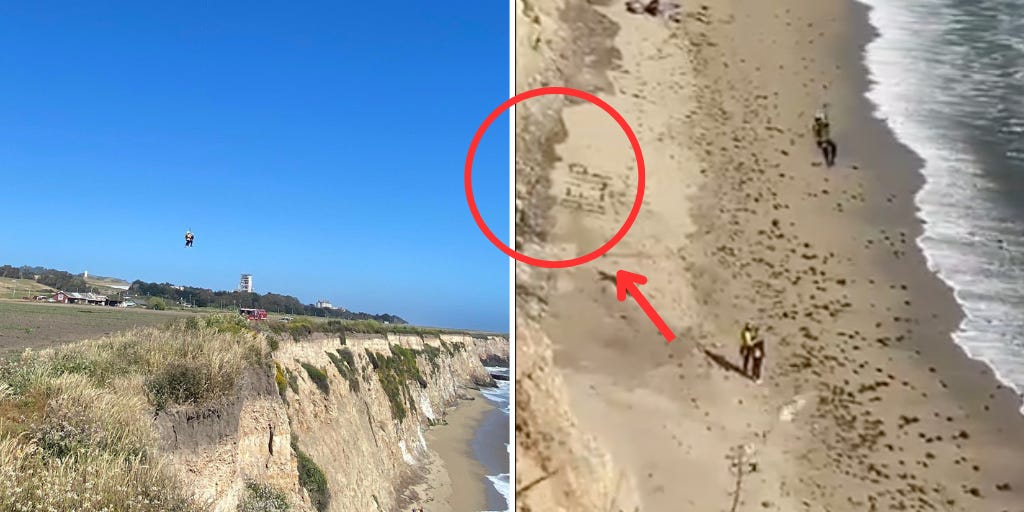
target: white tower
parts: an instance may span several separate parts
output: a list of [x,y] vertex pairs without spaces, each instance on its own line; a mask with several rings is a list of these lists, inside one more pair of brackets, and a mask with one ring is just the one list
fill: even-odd
[[251,293],[253,290],[253,280],[252,275],[248,274],[242,274],[239,285],[239,291],[242,291]]

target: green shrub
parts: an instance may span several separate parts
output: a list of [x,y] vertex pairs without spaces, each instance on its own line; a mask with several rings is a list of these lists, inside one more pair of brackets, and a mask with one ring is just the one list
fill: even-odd
[[378,379],[388,398],[394,418],[404,421],[408,414],[408,410],[415,410],[416,405],[414,397],[408,386],[408,381],[415,380],[424,388],[428,385],[417,365],[415,351],[398,346],[391,346],[393,356],[389,357],[381,355],[374,357],[377,363],[376,370]]
[[341,349],[337,351],[339,355],[336,355],[330,352],[325,352],[334,365],[341,376],[348,381],[351,392],[359,392],[359,385],[358,374],[353,361],[352,365],[348,362],[351,357],[351,352],[346,352],[350,356],[348,359],[344,358],[344,354]]
[[298,438],[293,433],[291,442],[291,446],[298,460],[298,465],[299,483],[308,493],[314,507],[320,512],[327,510],[329,504],[330,496],[325,475],[320,467],[305,453],[298,447]]
[[441,353],[441,348],[430,345],[425,345],[423,352],[426,356],[432,368],[435,372],[440,370],[439,358]]
[[250,480],[246,482],[245,486],[247,491],[245,495],[238,505],[237,512],[286,512],[291,509],[285,494],[267,485]]
[[285,376],[279,364],[275,363],[275,380],[281,397],[285,399],[288,384]]
[[306,371],[311,380],[316,384],[320,391],[326,394],[329,392],[329,382],[326,373],[321,369],[307,363],[301,363],[301,365]]
[[173,362],[168,365],[146,380],[145,385],[147,396],[152,404],[156,406],[157,411],[164,410],[168,404],[196,404],[206,398],[211,389],[210,371],[199,363],[191,362]]
[[196,331],[200,329],[202,325],[201,319],[195,316],[191,316],[186,319],[183,324],[184,329],[188,331],[192,332]]
[[376,354],[368,349],[365,349],[365,352],[373,369],[378,371],[380,367],[380,363],[377,358]]
[[149,302],[149,308],[155,310],[166,310],[167,306],[166,301],[159,297],[149,298],[148,304]]
[[288,332],[290,333],[294,340],[298,341],[309,337],[314,331],[314,325],[310,320],[304,319],[295,319],[288,322],[286,325]]
[[297,378],[291,370],[285,367],[285,372],[287,376],[289,388],[290,387],[294,393],[298,394],[298,385]]
[[271,352],[275,352],[279,349],[280,343],[279,339],[275,336],[271,335],[267,336],[268,346]]
[[205,317],[205,323],[207,327],[215,330],[221,333],[231,333],[236,334],[244,332],[250,329],[248,321],[240,315],[234,315],[218,314]]

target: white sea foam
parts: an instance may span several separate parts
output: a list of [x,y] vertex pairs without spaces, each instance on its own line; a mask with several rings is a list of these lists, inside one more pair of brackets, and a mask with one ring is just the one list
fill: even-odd
[[[506,414],[510,414],[510,381],[506,381],[496,380],[498,388],[483,388],[481,391],[484,396]],[[500,367],[487,367],[488,371],[493,374],[508,375],[508,369]]]
[[[505,473],[500,475],[487,477],[494,487],[504,498],[508,507],[504,512],[508,512],[511,508],[510,477],[509,473]],[[498,512],[497,510],[492,512]]]
[[[931,269],[950,285],[967,316],[952,337],[969,356],[986,362],[1003,382],[1019,391],[1024,387],[1024,299],[1022,295],[1024,250],[1021,221],[1008,217],[999,206],[998,185],[985,173],[986,155],[972,145],[971,134],[993,123],[991,116],[1007,117],[1006,128],[1011,134],[1018,132],[1024,121],[997,91],[1012,79],[1012,69],[1000,69],[998,60],[1008,55],[1020,61],[1024,56],[1024,29],[1019,15],[1010,15],[1024,6],[1020,0],[987,0],[969,4],[930,0],[859,0],[870,7],[870,21],[881,34],[866,48],[865,57],[873,84],[867,96],[876,106],[875,116],[887,122],[899,140],[923,158],[926,182],[915,200],[925,227],[917,242],[922,248]],[[979,19],[985,22],[998,21],[991,31],[975,26]],[[973,45],[960,42],[964,37],[985,39]]]
[[[482,392],[486,399],[495,404],[495,407],[502,411],[508,416],[510,413],[510,382],[498,380],[498,388],[483,389]],[[497,491],[504,498],[506,505],[505,512],[508,512],[511,508],[510,481],[509,473],[503,473],[498,475],[487,475],[488,479]],[[488,367],[487,369],[491,374],[509,375],[509,369],[500,367]],[[505,443],[507,453],[511,456],[511,443]]]

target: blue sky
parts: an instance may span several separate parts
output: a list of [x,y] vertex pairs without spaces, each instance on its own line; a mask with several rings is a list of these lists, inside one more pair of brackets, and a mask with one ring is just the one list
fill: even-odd
[[[253,273],[256,291],[294,295],[307,304],[323,297],[353,310],[397,314],[416,324],[508,331],[509,260],[483,237],[469,215],[462,186],[463,164],[472,135],[489,112],[508,97],[508,5],[500,2],[472,2],[448,5],[409,1],[380,3],[354,2],[124,2],[120,3],[22,2],[0,6],[0,157],[0,218],[5,219],[0,264],[37,265],[70,271],[220,289],[235,288],[240,273]],[[508,241],[508,117],[503,115],[487,132],[475,161],[474,190],[483,215],[497,235]],[[183,249],[183,232],[190,227],[197,234],[194,249]]]

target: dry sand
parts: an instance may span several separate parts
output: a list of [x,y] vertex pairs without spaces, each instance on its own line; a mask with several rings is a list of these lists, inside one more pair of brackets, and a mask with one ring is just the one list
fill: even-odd
[[[829,510],[834,511],[945,510],[970,512],[1024,510],[1024,425],[1017,397],[994,380],[985,366],[968,360],[948,337],[961,316],[948,290],[928,270],[913,240],[920,233],[911,197],[920,183],[916,159],[873,119],[862,94],[865,81],[859,53],[870,34],[861,9],[845,2],[724,0],[684,6],[682,23],[629,14],[620,3],[601,6],[577,1],[521,4],[518,33],[521,37],[517,66],[542,79],[519,78],[519,91],[544,83],[577,87],[600,94],[630,122],[643,147],[648,181],[643,209],[630,234],[605,257],[581,268],[546,272],[517,268],[517,462],[517,510],[596,510],[580,490],[592,482],[603,511]],[[518,117],[517,186],[520,190],[517,242],[530,253],[564,258],[589,251],[607,239],[623,220],[635,189],[635,166],[622,132],[593,106],[539,105]],[[616,302],[612,277],[621,268],[648,276],[643,292],[680,336],[668,346],[633,301]],[[765,382],[758,386],[735,371],[740,326],[748,320],[761,326],[769,347]],[[824,168],[808,134],[813,109],[827,101],[831,107],[840,159],[835,169]],[[551,433],[567,435],[562,442],[550,442]],[[550,119],[560,106],[563,125]],[[540,147],[533,160],[521,151]]]
[[423,508],[425,512],[479,512],[487,509],[485,468],[474,456],[471,444],[484,416],[494,408],[479,392],[472,392],[473,400],[464,400],[446,416],[447,425],[439,425],[431,428],[424,437],[430,450],[429,459],[422,464],[421,480],[404,493],[401,511]]

